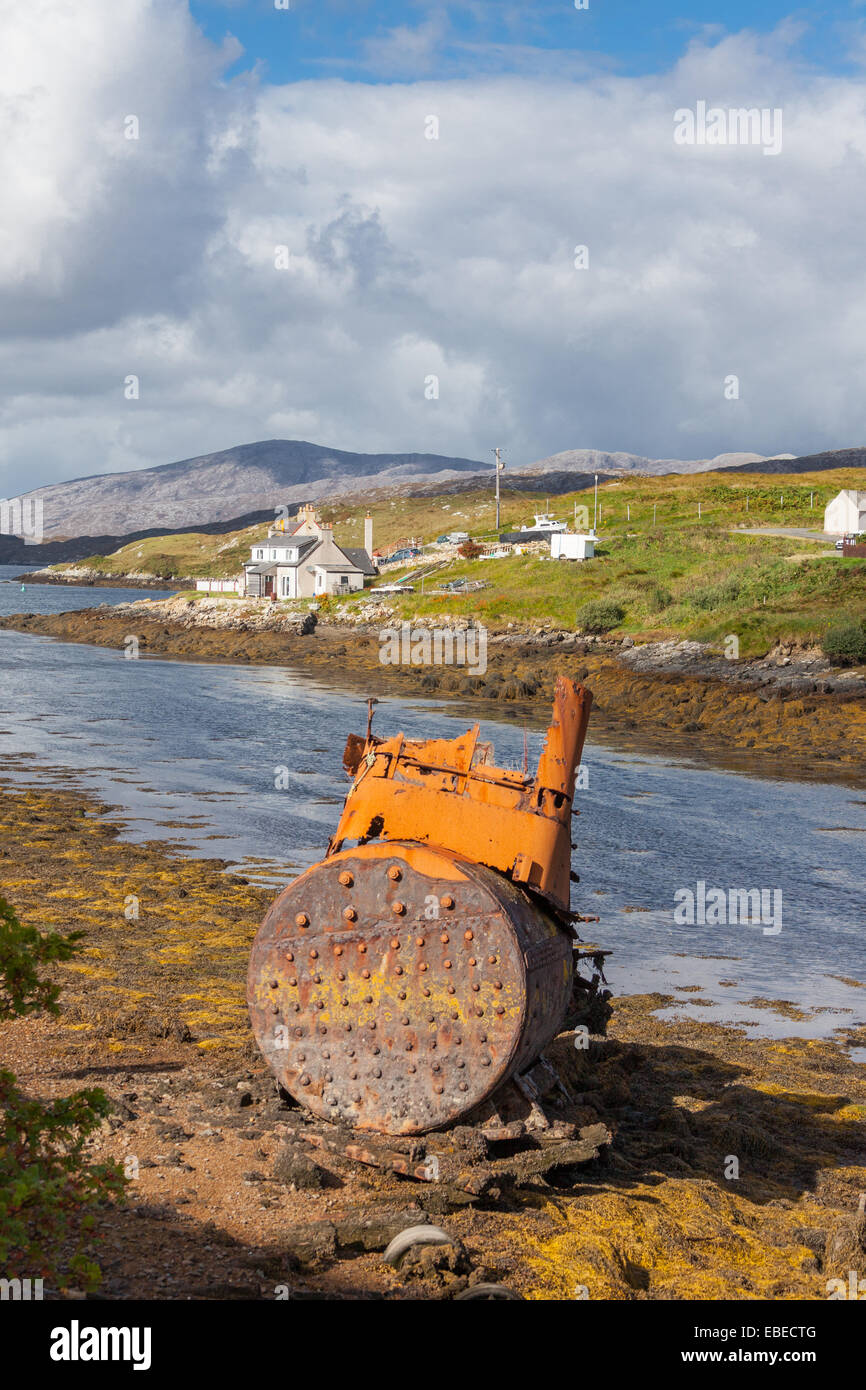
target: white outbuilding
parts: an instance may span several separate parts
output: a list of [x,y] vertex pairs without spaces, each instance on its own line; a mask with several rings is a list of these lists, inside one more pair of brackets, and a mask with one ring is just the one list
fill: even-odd
[[552,559],[581,560],[586,560],[594,557],[596,537],[590,534],[563,532],[553,532],[550,536],[550,551]]
[[833,535],[848,535],[866,532],[866,491],[843,490],[826,505],[824,517],[824,532]]

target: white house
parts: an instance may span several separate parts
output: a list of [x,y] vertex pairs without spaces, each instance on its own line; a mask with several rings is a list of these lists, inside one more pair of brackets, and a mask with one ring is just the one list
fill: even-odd
[[334,541],[332,528],[322,523],[313,506],[302,506],[294,527],[286,529],[284,524],[270,528],[266,539],[256,542],[251,548],[251,560],[244,565],[244,591],[247,596],[286,599],[307,598],[363,589],[364,577],[377,574],[367,550],[342,548]]
[[858,534],[866,531],[866,491],[843,490],[826,505],[824,517],[824,531],[828,534],[839,535]]

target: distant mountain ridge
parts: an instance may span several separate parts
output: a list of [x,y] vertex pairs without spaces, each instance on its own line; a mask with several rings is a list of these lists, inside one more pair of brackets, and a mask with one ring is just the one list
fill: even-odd
[[299,441],[267,440],[140,470],[88,476],[35,489],[24,496],[43,498],[43,533],[49,538],[128,533],[152,528],[185,529],[197,523],[225,520],[247,513],[351,491],[356,494],[368,488],[413,479],[447,481],[484,470],[483,462],[418,453],[364,455]]
[[[272,515],[274,507],[339,496],[356,498],[385,491],[415,495],[467,490],[492,483],[492,463],[425,453],[362,454],[294,440],[267,440],[140,470],[87,476],[38,488],[24,496],[43,498],[43,530],[47,542],[87,537],[97,540],[197,529],[257,514]],[[842,467],[866,467],[866,448],[853,448],[799,458],[786,454],[769,457],[748,453],[729,453],[698,460],[654,459],[626,453],[586,449],[567,450],[523,466],[506,458],[505,482],[512,490],[558,493],[590,487],[594,477],[704,472],[715,469],[743,472],[799,472]],[[7,549],[12,561],[13,537],[0,538],[0,551]],[[106,553],[97,543],[87,553]]]

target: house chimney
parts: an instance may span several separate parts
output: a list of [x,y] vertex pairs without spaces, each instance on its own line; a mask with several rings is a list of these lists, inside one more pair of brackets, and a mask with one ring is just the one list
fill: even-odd
[[364,524],[364,548],[368,556],[372,558],[373,548],[373,522],[371,514],[368,512],[365,517]]

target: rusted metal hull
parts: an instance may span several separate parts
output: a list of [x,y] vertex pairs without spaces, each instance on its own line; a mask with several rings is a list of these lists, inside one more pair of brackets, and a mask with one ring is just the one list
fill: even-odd
[[253,946],[248,979],[248,1000],[257,1043],[282,1087],[317,1116],[354,1129],[411,1136],[444,1128],[466,1116],[530,1066],[562,1027],[572,1000],[574,943],[569,888],[572,792],[589,710],[589,693],[560,679],[548,739],[535,777],[492,767],[477,742],[477,727],[459,740],[409,743],[402,739],[349,738],[345,763],[355,780],[327,856],[288,886],[269,910]]

